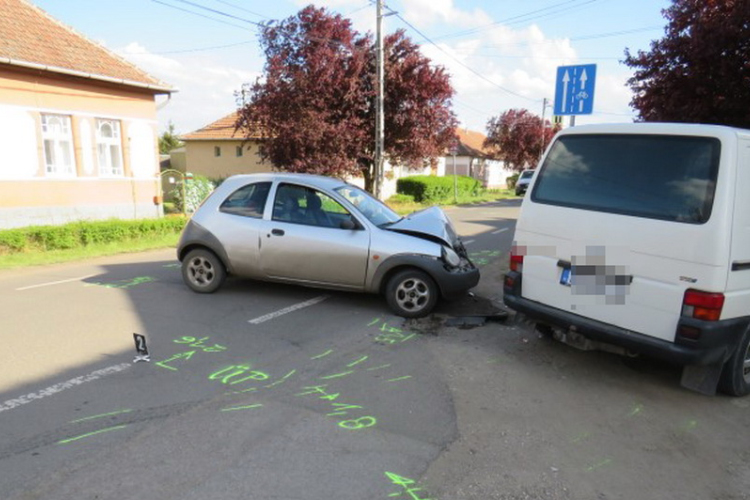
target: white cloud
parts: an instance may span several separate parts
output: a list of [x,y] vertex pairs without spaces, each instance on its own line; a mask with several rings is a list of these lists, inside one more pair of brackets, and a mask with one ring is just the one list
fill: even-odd
[[151,53],[143,46],[135,41],[116,52],[153,76],[178,89],[172,96],[170,102],[157,113],[161,129],[165,129],[168,122],[172,121],[179,133],[186,133],[202,127],[236,110],[234,92],[240,90],[243,83],[254,82],[260,73],[240,69],[227,65],[222,65],[212,62],[206,65],[201,65],[195,60],[191,60],[189,65],[175,59]]

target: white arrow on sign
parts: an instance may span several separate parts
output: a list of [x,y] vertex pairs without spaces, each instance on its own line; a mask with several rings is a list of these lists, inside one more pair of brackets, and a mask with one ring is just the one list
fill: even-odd
[[[563,84],[563,88],[562,97],[564,103],[566,99],[567,99],[567,97],[568,91],[567,93],[568,84],[570,81],[568,70],[566,70],[562,80]],[[568,106],[563,106],[562,108],[563,110]]]
[[587,83],[588,77],[586,71],[586,69],[584,68],[580,77],[581,89],[584,90],[586,86],[586,81]]

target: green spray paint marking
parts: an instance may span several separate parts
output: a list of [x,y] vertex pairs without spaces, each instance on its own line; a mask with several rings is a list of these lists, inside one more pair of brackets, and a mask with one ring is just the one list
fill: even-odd
[[423,488],[417,487],[412,487],[417,485],[416,481],[390,472],[385,472],[386,477],[388,477],[394,485],[401,487],[404,491],[395,492],[388,495],[391,497],[397,497],[407,495],[413,500],[430,500],[428,497],[421,497],[416,493],[423,490]]
[[78,436],[62,440],[57,442],[57,444],[65,444],[79,440],[88,437],[99,434],[121,429],[127,427],[127,425],[118,425],[120,426],[115,426],[103,429],[85,434]]
[[348,368],[350,368],[368,359],[369,356],[366,355],[347,365]]
[[183,358],[187,360],[191,359],[192,357],[197,351],[188,351],[181,353],[176,354],[169,358],[165,360],[156,363],[154,364],[158,366],[170,370],[177,371],[178,369],[174,367],[166,365],[169,363],[178,359]]
[[637,415],[643,410],[643,405],[638,403],[628,415],[630,417]]
[[373,371],[386,368],[391,366],[391,364],[384,364],[386,365],[382,365],[375,367],[368,368],[367,371]]
[[348,375],[355,372],[353,371],[355,370],[350,370],[348,371],[339,373],[326,376],[319,377],[320,379],[325,380],[326,380],[343,377]]
[[376,318],[370,323],[366,326],[372,326],[380,322],[380,318]]
[[590,466],[585,469],[587,472],[591,472],[605,466],[610,464],[613,461],[609,458],[606,459],[596,464]]
[[357,430],[370,427],[376,425],[377,421],[374,417],[370,416],[365,416],[356,419],[343,421],[339,422],[337,426],[350,430]]
[[264,386],[266,388],[270,388],[280,384],[284,382],[284,381],[295,373],[296,373],[296,369],[294,369],[288,373],[282,377],[282,378],[275,382],[271,384]]
[[395,382],[412,378],[412,376],[402,376],[404,377],[400,377],[387,380],[387,382]]
[[130,288],[144,283],[153,282],[157,280],[153,277],[147,276],[141,276],[143,277],[138,277],[128,280],[120,280],[109,283],[98,282],[94,282],[86,284],[85,286],[101,286],[106,288],[125,289]]
[[[255,381],[266,380],[269,378],[268,374],[259,371],[251,370],[251,364],[245,365],[231,365],[208,376],[209,380],[213,380],[221,378],[221,382],[224,384],[232,385],[249,380],[257,380]],[[230,381],[230,380],[235,377],[246,374],[247,373],[251,374],[238,380]],[[229,373],[225,375],[228,371]]]
[[90,420],[112,416],[120,414],[128,413],[134,411],[131,409],[126,409],[124,410],[116,411],[82,418],[71,421],[68,423],[77,423]]
[[239,410],[249,409],[261,407],[264,405],[260,404],[254,404],[252,405],[242,406],[225,408],[220,410],[222,412],[234,411]]
[[327,356],[333,352],[332,348],[331,350],[330,348],[329,350],[323,353],[318,355],[311,358],[309,359],[313,360],[316,360],[324,357]]

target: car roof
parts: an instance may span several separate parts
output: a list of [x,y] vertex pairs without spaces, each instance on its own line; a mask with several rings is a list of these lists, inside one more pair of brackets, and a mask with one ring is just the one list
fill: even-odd
[[234,186],[247,184],[253,182],[260,182],[285,181],[303,184],[313,187],[328,189],[333,189],[348,184],[344,181],[337,178],[318,175],[297,173],[273,172],[268,173],[246,174],[233,175],[224,180],[223,184]]

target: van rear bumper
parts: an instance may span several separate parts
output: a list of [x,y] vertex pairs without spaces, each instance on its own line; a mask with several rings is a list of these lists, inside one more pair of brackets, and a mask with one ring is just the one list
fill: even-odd
[[[666,341],[604,323],[523,298],[516,291],[517,285],[511,288],[505,286],[504,301],[505,305],[516,311],[526,315],[533,320],[565,330],[574,328],[576,332],[592,340],[620,346],[634,352],[682,365],[708,365],[725,362],[733,353],[737,347],[741,336],[747,327],[750,319],[746,317],[715,322],[708,322],[682,318],[678,322],[677,330],[684,325],[700,331],[699,337],[694,340],[676,336],[675,342]],[[520,276],[516,276],[516,283],[520,282]]]

